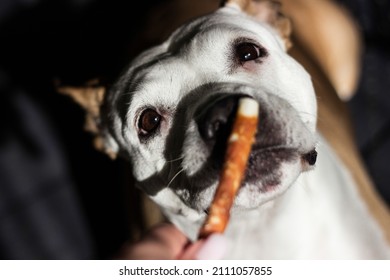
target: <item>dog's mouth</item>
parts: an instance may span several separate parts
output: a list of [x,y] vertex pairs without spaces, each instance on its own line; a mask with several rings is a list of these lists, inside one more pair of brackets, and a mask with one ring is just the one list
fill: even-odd
[[[251,183],[261,181],[269,181],[269,184],[278,184],[277,179],[279,175],[275,173],[279,166],[285,162],[300,161],[303,170],[308,170],[316,163],[317,153],[314,146],[313,135],[300,120],[294,109],[280,100],[275,100],[278,102],[277,106],[266,106],[270,103],[276,103],[268,100],[265,102],[260,100],[260,108],[258,129],[248,162],[245,181]],[[237,100],[243,96],[239,94],[223,98],[219,100],[199,118],[198,123],[200,134],[207,146],[212,150],[209,160],[214,161],[218,169],[220,169],[224,159],[226,147],[226,142],[229,136],[237,107]]]
[[[316,140],[313,133],[303,123],[295,110],[285,101],[273,96],[259,99],[260,108],[258,130],[247,165],[246,171],[239,195],[254,197],[280,189],[286,189],[297,177],[303,171],[311,169],[316,163],[317,153],[315,149]],[[227,141],[235,114],[237,101],[244,94],[234,94],[219,99],[209,106],[199,106],[203,112],[195,112],[197,125],[199,133],[195,135],[187,135],[188,138],[200,138],[204,149],[200,151],[195,146],[184,146],[189,157],[184,156],[184,166],[188,165],[188,175],[176,185],[183,189],[178,192],[186,194],[184,200],[194,208],[198,208],[202,204],[199,200],[203,200],[203,209],[206,209],[211,199],[210,195],[217,184],[224,160]],[[202,154],[205,150],[209,151],[206,161],[201,164],[199,168],[195,168],[198,154]]]

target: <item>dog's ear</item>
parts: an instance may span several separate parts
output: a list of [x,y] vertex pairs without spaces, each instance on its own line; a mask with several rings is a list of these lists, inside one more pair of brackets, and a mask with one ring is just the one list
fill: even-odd
[[57,90],[58,92],[69,96],[77,103],[86,111],[86,116],[84,129],[91,133],[95,136],[94,140],[94,144],[95,148],[107,154],[111,159],[115,159],[117,156],[116,149],[110,147],[109,142],[111,142],[105,131],[101,126],[102,123],[100,114],[101,112],[101,106],[103,103],[106,92],[106,87],[98,84],[100,83],[96,80],[92,80],[94,81],[89,82],[84,86],[74,87],[76,86],[57,86]]
[[255,18],[260,21],[265,22],[271,25],[279,33],[285,45],[287,51],[292,45],[290,38],[292,27],[290,19],[284,16],[281,11],[281,2],[277,1],[269,0],[223,0],[221,3],[222,6],[231,6],[239,9],[245,13]]

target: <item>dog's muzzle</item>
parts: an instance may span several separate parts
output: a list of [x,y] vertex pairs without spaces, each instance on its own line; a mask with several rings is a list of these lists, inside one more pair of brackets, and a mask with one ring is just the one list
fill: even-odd
[[[237,108],[238,100],[242,97],[248,95],[242,94],[219,94],[219,97],[203,106],[199,106],[198,110],[195,115],[199,133],[210,152],[214,160],[219,162],[223,160],[226,142],[231,131]],[[283,127],[283,124],[289,124],[283,120],[291,117],[287,110],[286,116],[280,115],[278,119],[274,111],[260,104],[260,111],[258,133],[254,147],[254,155],[260,151],[275,150],[285,150],[294,149],[293,145],[289,147],[290,143],[295,142],[290,139],[285,130],[294,129],[290,126]],[[304,164],[312,166],[316,163],[317,153],[314,148],[308,152],[304,152],[300,155]],[[254,156],[252,156],[252,161],[254,161]],[[300,143],[297,143],[297,149]]]

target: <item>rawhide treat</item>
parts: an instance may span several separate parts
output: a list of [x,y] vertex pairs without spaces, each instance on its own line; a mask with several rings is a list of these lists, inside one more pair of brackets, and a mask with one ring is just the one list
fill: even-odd
[[228,140],[224,162],[219,181],[213,200],[209,209],[208,215],[199,233],[199,238],[204,238],[213,233],[223,233],[229,220],[230,214],[230,210],[233,204],[236,195],[243,180],[252,145],[254,141],[257,130],[259,111],[259,103],[250,97],[244,97],[239,100],[237,112],[233,125],[231,133]]

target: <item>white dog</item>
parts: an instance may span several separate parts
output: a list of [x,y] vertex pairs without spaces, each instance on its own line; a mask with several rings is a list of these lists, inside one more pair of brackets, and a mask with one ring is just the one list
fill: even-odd
[[[245,179],[236,198],[225,235],[232,240],[227,259],[278,259],[341,258],[345,259],[390,258],[390,250],[380,226],[371,215],[359,194],[354,180],[322,136],[316,132],[317,106],[311,78],[302,66],[287,54],[289,27],[289,21],[278,13],[275,3],[268,1],[238,1],[231,1],[213,13],[194,20],[176,30],[167,41],[143,53],[132,62],[127,70],[109,90],[104,98],[101,88],[95,91],[89,122],[99,137],[99,145],[111,155],[119,154],[131,161],[137,186],[146,192],[161,208],[166,217],[192,239],[196,239],[199,229],[205,218],[214,193],[223,159],[225,144],[239,96],[250,96],[260,104],[258,133],[250,157]],[[256,11],[249,15],[243,11],[245,5]]]

